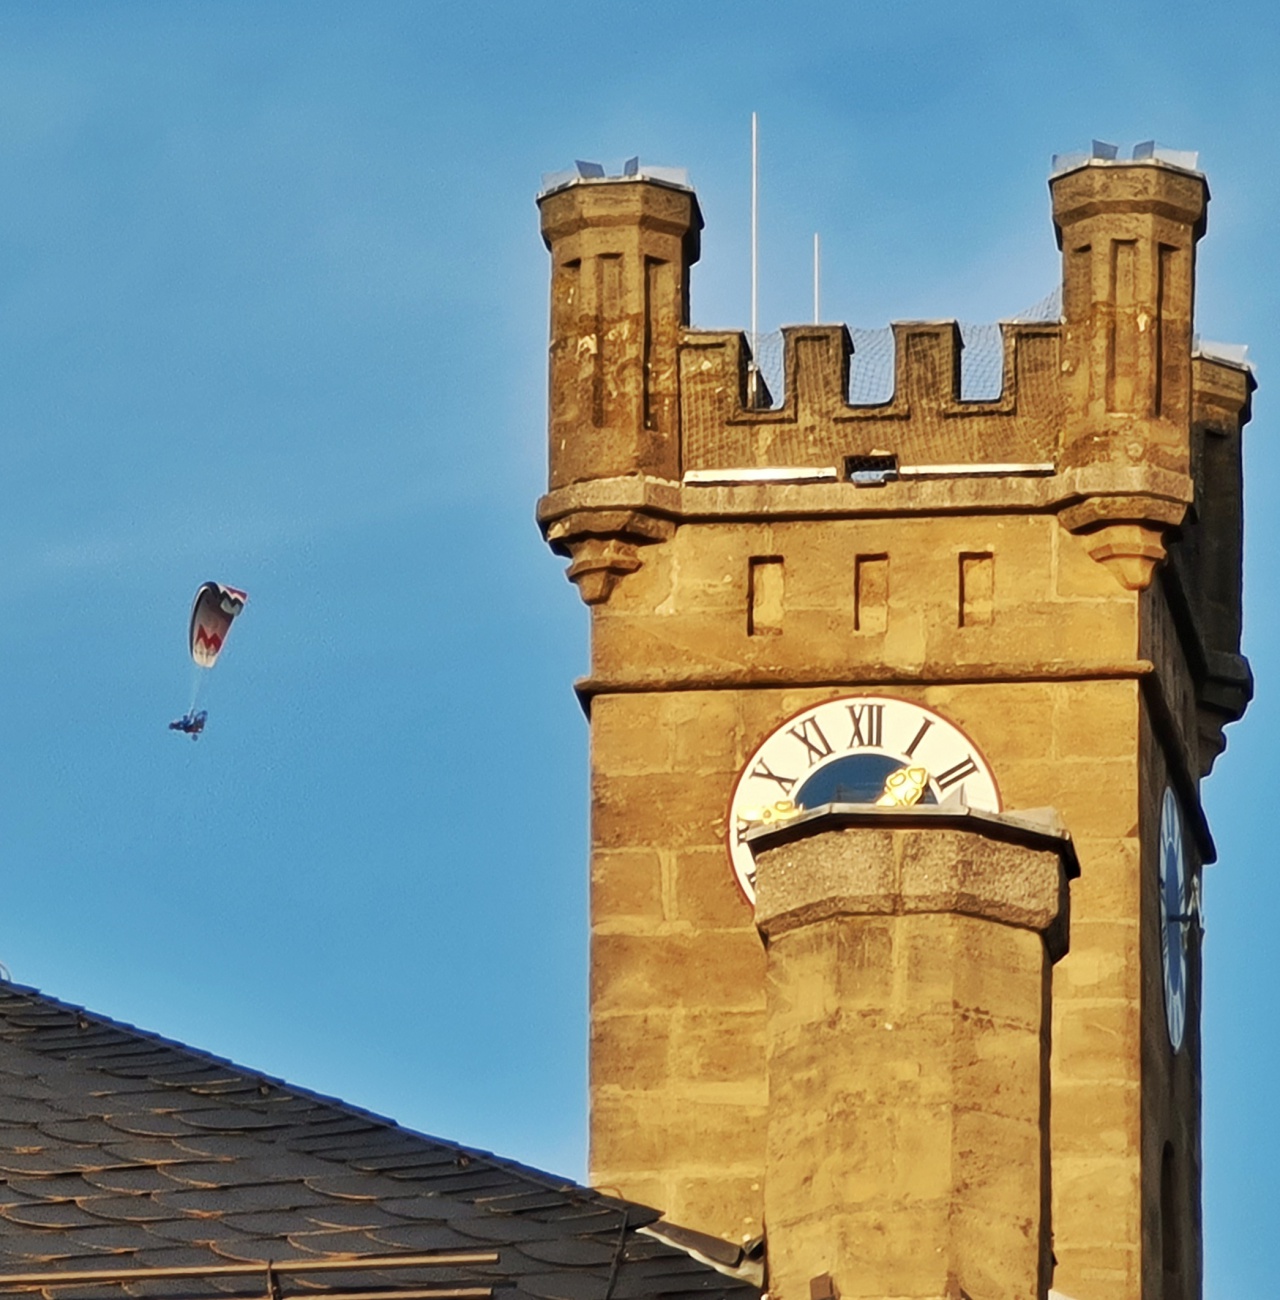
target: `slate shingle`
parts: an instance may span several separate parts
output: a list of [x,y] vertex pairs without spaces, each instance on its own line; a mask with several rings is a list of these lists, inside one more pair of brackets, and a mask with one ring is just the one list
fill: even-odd
[[82,1176],[85,1182],[94,1188],[108,1192],[127,1193],[132,1195],[173,1189],[174,1183],[163,1170],[148,1166],[116,1166],[95,1170],[85,1170]]
[[172,1218],[172,1211],[152,1200],[149,1194],[106,1194],[84,1199],[81,1203],[83,1208],[100,1220],[111,1222],[154,1223],[166,1221]]
[[[218,1236],[220,1216],[184,1217],[172,1217],[172,1211],[165,1209],[170,1217],[147,1224],[148,1236],[166,1245],[179,1244],[185,1245],[196,1244],[204,1245]],[[150,1265],[151,1259],[149,1252],[143,1262]],[[202,1262],[210,1262],[207,1256],[201,1256]],[[150,1246],[145,1248],[150,1251]]]
[[403,1224],[403,1219],[383,1209],[375,1202],[361,1202],[325,1200],[313,1206],[305,1207],[301,1212],[305,1220],[322,1228],[357,1228],[368,1229]]
[[192,1125],[174,1115],[155,1111],[147,1112],[126,1110],[118,1112],[107,1112],[103,1122],[113,1131],[111,1141],[121,1134],[144,1137],[160,1137],[185,1136],[192,1133]]
[[72,1202],[55,1199],[45,1201],[33,1201],[23,1204],[5,1207],[3,1213],[7,1222],[26,1227],[38,1227],[64,1229],[85,1226],[97,1226],[101,1221]]
[[456,1250],[490,1249],[493,1243],[481,1241],[464,1229],[440,1221],[432,1223],[410,1223],[369,1230],[368,1235],[382,1253],[406,1252],[411,1253]]

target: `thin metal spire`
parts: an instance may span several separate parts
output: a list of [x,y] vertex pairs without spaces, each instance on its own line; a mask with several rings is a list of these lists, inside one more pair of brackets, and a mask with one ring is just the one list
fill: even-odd
[[821,319],[820,314],[820,235],[815,231],[813,239],[813,302],[814,324],[819,324]]
[[751,118],[751,302],[750,341],[752,357],[748,378],[748,403],[754,408],[757,400],[758,372],[757,352],[758,348],[758,115],[753,110]]

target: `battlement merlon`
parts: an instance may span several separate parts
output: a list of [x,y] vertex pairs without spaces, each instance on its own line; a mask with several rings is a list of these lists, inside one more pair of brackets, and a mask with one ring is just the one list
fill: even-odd
[[[775,409],[748,403],[750,351],[742,334],[688,329],[688,283],[702,222],[695,195],[684,187],[638,177],[580,181],[541,196],[543,233],[553,258],[551,329],[551,491],[539,506],[539,518],[552,548],[572,558],[569,574],[588,603],[604,602],[618,579],[640,566],[643,546],[666,538],[684,518],[707,517],[710,495],[690,485],[689,471],[839,470],[848,456],[882,450],[904,464],[987,476],[980,486],[948,494],[945,509],[976,496],[980,508],[1052,512],[1131,591],[1146,588],[1193,501],[1192,424],[1197,407],[1213,406],[1219,421],[1248,419],[1247,393],[1229,413],[1237,380],[1218,383],[1208,373],[1232,367],[1208,361],[1191,369],[1195,244],[1204,230],[1208,188],[1202,175],[1154,158],[1132,162],[1090,160],[1051,179],[1054,219],[1063,255],[1063,321],[1004,325],[1003,391],[996,401],[968,402],[959,397],[960,337],[954,321],[895,324],[895,390],[887,403],[855,407],[847,399],[852,340],[844,327],[805,326],[786,329],[785,401]],[[719,507],[755,518],[844,510],[855,515],[871,506],[852,483],[768,484],[718,495]],[[904,482],[882,490],[876,509],[937,510],[943,498]]]

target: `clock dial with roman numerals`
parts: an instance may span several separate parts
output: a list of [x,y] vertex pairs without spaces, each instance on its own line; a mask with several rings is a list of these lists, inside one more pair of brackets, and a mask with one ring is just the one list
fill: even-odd
[[1181,1049],[1186,1021],[1187,997],[1187,932],[1191,917],[1189,905],[1188,875],[1185,859],[1180,808],[1174,791],[1167,786],[1163,794],[1159,852],[1159,884],[1161,904],[1161,947],[1167,1028],[1171,1047],[1175,1053]]
[[728,852],[739,883],[749,901],[754,902],[754,861],[744,838],[747,831],[791,805],[806,809],[833,802],[874,803],[883,797],[889,776],[904,769],[910,779],[895,783],[919,794],[918,803],[940,803],[953,800],[974,808],[1000,812],[1002,805],[994,776],[977,747],[961,730],[937,713],[906,700],[880,695],[858,695],[834,699],[809,708],[780,725],[753,753],[738,778],[731,800],[728,821]]

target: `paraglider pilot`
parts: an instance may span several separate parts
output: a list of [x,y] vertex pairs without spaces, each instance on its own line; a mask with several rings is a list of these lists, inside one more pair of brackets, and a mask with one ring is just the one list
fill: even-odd
[[169,724],[169,729],[182,732],[191,736],[192,740],[197,740],[205,725],[207,718],[207,711],[202,710],[198,712],[191,712]]

